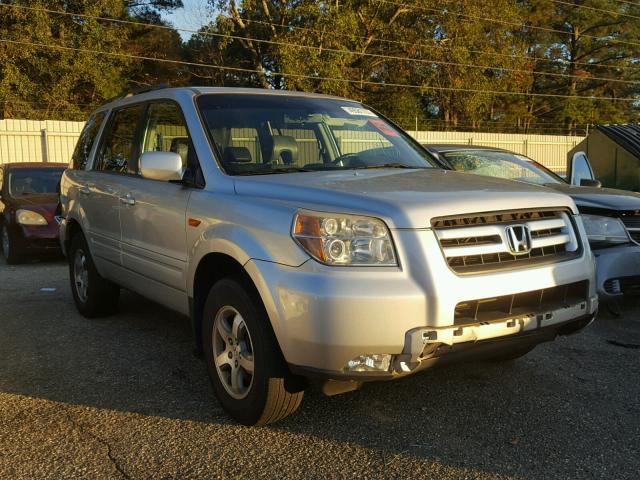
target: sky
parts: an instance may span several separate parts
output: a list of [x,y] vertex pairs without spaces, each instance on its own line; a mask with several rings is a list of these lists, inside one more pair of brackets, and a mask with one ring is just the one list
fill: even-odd
[[[163,19],[170,22],[173,26],[179,29],[196,30],[213,20],[213,12],[207,0],[183,0],[184,7],[176,10],[170,14],[162,14]],[[190,32],[178,31],[185,42],[191,37],[192,33]]]

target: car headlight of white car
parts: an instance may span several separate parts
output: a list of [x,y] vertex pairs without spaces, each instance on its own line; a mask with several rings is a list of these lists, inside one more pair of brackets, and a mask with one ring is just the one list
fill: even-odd
[[47,225],[48,223],[46,219],[40,214],[36,212],[30,210],[24,209],[19,209],[16,213],[16,221],[18,224],[30,226]]
[[301,247],[314,258],[323,264],[338,266],[397,266],[397,261],[394,246],[389,229],[382,220],[372,217],[341,214],[301,211],[296,214],[294,219],[292,236]]
[[586,214],[582,214],[582,219],[584,224],[588,239],[591,244],[618,244],[630,242],[630,238],[624,225],[620,219],[613,217]]

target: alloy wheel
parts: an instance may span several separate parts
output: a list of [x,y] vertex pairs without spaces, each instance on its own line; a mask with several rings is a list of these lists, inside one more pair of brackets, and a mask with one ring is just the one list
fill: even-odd
[[84,304],[88,298],[89,274],[87,267],[87,257],[85,253],[82,249],[77,249],[74,256],[74,265],[73,269],[74,277],[74,282],[78,299]]
[[253,383],[254,371],[254,362],[253,347],[250,333],[244,320],[239,312],[231,306],[223,306],[215,316],[212,335],[213,357],[218,375],[221,382],[228,394],[235,399],[244,399],[250,391]]

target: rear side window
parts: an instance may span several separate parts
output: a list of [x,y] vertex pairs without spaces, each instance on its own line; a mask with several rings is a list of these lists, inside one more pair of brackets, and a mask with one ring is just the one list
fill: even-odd
[[123,108],[114,112],[105,134],[97,156],[94,168],[98,170],[116,173],[128,173],[130,163],[139,146],[136,138],[138,129],[144,110],[144,105],[135,105],[135,106]]
[[106,115],[106,112],[97,112],[89,118],[81,133],[72,157],[72,169],[84,170],[89,160],[89,156],[101,125]]

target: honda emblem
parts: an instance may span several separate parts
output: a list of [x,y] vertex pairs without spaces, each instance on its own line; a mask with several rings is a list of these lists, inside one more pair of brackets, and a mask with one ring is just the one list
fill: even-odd
[[506,227],[505,231],[508,244],[510,250],[513,255],[519,255],[528,254],[532,248],[532,242],[531,233],[527,225],[510,225]]

